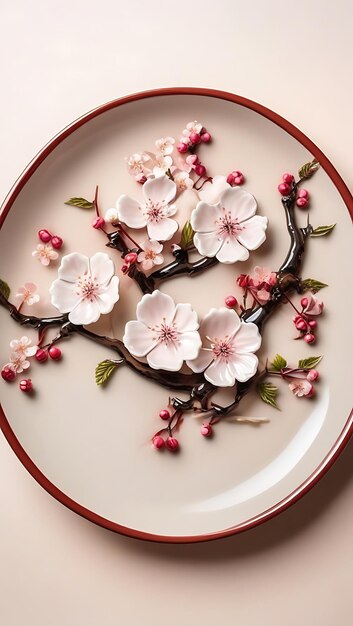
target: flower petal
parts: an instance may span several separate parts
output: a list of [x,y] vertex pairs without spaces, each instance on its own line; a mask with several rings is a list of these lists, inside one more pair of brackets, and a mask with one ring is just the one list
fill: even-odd
[[197,373],[203,372],[211,363],[214,359],[214,352],[210,349],[205,349],[201,348],[198,355],[195,359],[191,360],[186,360],[187,364],[191,370]]
[[113,276],[110,282],[106,288],[102,289],[97,298],[99,309],[101,314],[106,314],[111,312],[115,304],[119,299],[119,279],[117,276]]
[[222,244],[222,240],[221,240],[216,232],[202,233],[197,232],[194,236],[194,244],[200,254],[209,257],[214,257],[218,252]]
[[176,185],[168,176],[164,175],[154,179],[149,179],[144,183],[143,188],[143,194],[146,201],[151,200],[155,203],[161,203],[165,205],[169,204],[175,197],[177,188]]
[[191,224],[194,231],[204,232],[205,233],[215,231],[217,230],[217,226],[216,222],[221,216],[221,210],[219,205],[214,205],[208,204],[204,202],[199,202],[194,210],[192,211],[190,219]]
[[250,218],[256,213],[257,205],[255,198],[251,194],[240,187],[234,187],[225,190],[220,197],[220,203],[225,209],[225,210],[230,212],[232,217],[237,219],[241,222]]
[[147,360],[149,365],[154,369],[163,369],[169,371],[176,371],[180,370],[183,364],[183,357],[181,351],[177,349],[176,345],[172,343],[168,343],[160,342],[156,347],[151,350],[147,356]]
[[123,222],[128,226],[135,229],[139,229],[145,227],[147,222],[142,208],[140,204],[128,195],[121,195],[117,201],[117,208],[119,219]]
[[72,311],[77,305],[82,298],[82,295],[78,294],[76,288],[75,284],[72,282],[67,282],[59,278],[55,280],[52,284],[50,288],[51,299],[51,303],[62,313],[66,313]]
[[212,182],[207,182],[198,193],[201,200],[206,202],[210,204],[215,204],[219,202],[222,192],[231,187],[227,182],[225,176],[218,175],[213,178]]
[[236,353],[231,356],[229,360],[228,365],[230,371],[236,380],[240,382],[244,382],[254,376],[257,370],[258,364],[258,359],[256,355],[252,354],[240,354]]
[[25,352],[25,356],[27,357],[31,357],[35,355],[38,349],[38,347],[36,344],[35,346],[31,346],[27,348],[26,348]]
[[242,223],[243,230],[237,235],[237,240],[249,250],[255,250],[265,241],[266,237],[265,232],[267,228],[268,221],[267,217],[257,215]]
[[123,343],[132,355],[139,357],[143,357],[157,345],[158,340],[156,337],[154,332],[149,329],[146,325],[139,321],[135,320],[127,322],[125,326],[125,332],[123,338]]
[[190,304],[186,303],[178,303],[176,306],[176,310],[174,318],[174,322],[179,332],[196,331],[199,327],[197,312],[193,310]]
[[173,300],[169,295],[165,294],[158,290],[156,290],[151,294],[145,294],[137,305],[136,314],[137,319],[148,327],[153,327],[158,324],[161,324],[164,319],[166,323],[171,323],[175,314],[175,304]]
[[58,270],[58,277],[63,280],[68,282],[75,283],[78,277],[79,276],[84,274],[89,271],[89,261],[88,257],[79,253],[73,252],[62,257],[61,264]]
[[175,220],[168,218],[163,218],[159,223],[151,222],[147,223],[147,228],[148,234],[151,239],[162,241],[166,241],[170,240],[178,229],[178,224]]
[[257,326],[249,321],[249,323],[241,322],[240,327],[235,336],[233,342],[234,349],[237,354],[242,354],[253,353],[257,351],[261,346],[262,338],[259,331]]
[[209,311],[201,323],[200,330],[201,337],[210,337],[212,340],[217,339],[224,339],[232,336],[239,330],[241,323],[240,319],[237,313],[233,310],[228,309],[224,307],[218,308],[220,309],[213,308]]
[[205,378],[214,385],[218,387],[232,387],[235,383],[235,377],[234,373],[228,365],[223,359],[216,359],[207,369],[204,374]]
[[246,261],[249,257],[249,253],[247,249],[239,243],[236,239],[232,237],[224,240],[222,245],[216,256],[219,261],[226,264],[234,263],[238,261]]
[[200,336],[198,332],[195,330],[190,332],[183,332],[179,338],[179,342],[177,346],[177,352],[182,356],[182,360],[191,360],[197,357],[202,344]]
[[88,325],[97,321],[100,316],[100,312],[98,303],[96,299],[92,300],[85,299],[79,301],[75,308],[70,312],[68,318],[71,323],[78,325]]
[[108,254],[99,252],[90,257],[89,261],[90,267],[90,271],[93,279],[101,285],[107,284],[114,274],[114,265],[111,259]]

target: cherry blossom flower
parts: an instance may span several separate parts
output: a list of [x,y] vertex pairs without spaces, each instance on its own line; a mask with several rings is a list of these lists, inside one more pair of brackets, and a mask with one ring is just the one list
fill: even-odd
[[265,283],[271,287],[275,285],[277,280],[276,273],[264,267],[255,266],[254,270],[253,281],[254,286],[258,286],[263,283]]
[[161,253],[163,249],[163,245],[157,241],[146,240],[141,244],[142,252],[138,253],[137,260],[141,265],[143,270],[149,270],[155,265],[159,265],[163,263],[164,259]]
[[302,397],[305,396],[310,397],[313,393],[314,388],[312,384],[306,379],[301,378],[295,379],[293,378],[291,383],[288,385],[290,390],[298,397]]
[[50,244],[44,244],[42,243],[37,245],[36,250],[32,252],[32,256],[37,259],[45,266],[49,265],[51,261],[58,259],[59,254],[53,248]]
[[140,153],[135,153],[131,155],[131,156],[127,158],[127,166],[130,174],[137,179],[141,175],[146,175],[150,173],[151,169],[151,159],[150,155],[145,152]]
[[168,136],[168,137],[163,138],[156,140],[155,144],[157,149],[160,154],[165,155],[169,155],[173,152],[175,140],[173,137]]
[[189,122],[186,126],[186,128],[182,131],[182,135],[187,138],[189,138],[191,133],[195,133],[200,134],[202,128],[202,124],[198,122],[196,120],[192,122]]
[[119,221],[118,211],[117,208],[111,208],[107,210],[104,217],[105,222],[109,223],[114,224]]
[[69,313],[68,318],[73,324],[86,325],[97,321],[101,314],[110,313],[119,298],[119,278],[114,275],[114,264],[107,254],[99,252],[89,258],[81,254],[74,252],[63,257],[58,272],[58,278],[52,284],[50,290],[52,304],[62,313]]
[[14,352],[10,354],[10,361],[3,367],[6,367],[10,369],[17,374],[18,373],[22,373],[26,368],[27,370],[30,366],[30,361],[26,359],[26,357],[21,354],[17,352]]
[[251,378],[256,373],[258,365],[258,357],[254,354],[261,346],[261,336],[256,324],[242,322],[235,311],[223,307],[218,309],[212,308],[202,321],[200,327],[200,333],[202,341],[202,347],[196,359],[187,361],[187,365],[195,372],[203,372],[206,379],[214,385],[220,387],[227,387],[235,385],[235,381],[244,382]]
[[193,188],[194,183],[192,179],[190,177],[188,172],[186,171],[175,170],[173,173],[173,179],[177,187],[178,194],[179,193],[181,193],[187,189],[189,189]]
[[38,288],[36,284],[31,282],[26,282],[23,287],[18,288],[18,292],[16,293],[15,298],[20,304],[20,306],[27,304],[31,306],[36,303],[40,300],[40,296],[36,292]]
[[249,256],[249,250],[255,250],[264,242],[266,237],[265,233],[268,221],[264,216],[255,215],[257,207],[256,199],[249,193],[239,187],[233,187],[222,192],[219,203],[212,205],[201,201],[192,212],[190,221],[195,232],[194,243],[199,253],[208,257],[216,257],[219,261],[227,264],[247,260]]
[[157,178],[147,180],[144,184],[142,188],[144,199],[144,203],[141,204],[129,196],[125,195],[120,196],[117,202],[117,207],[119,219],[130,227],[136,229],[147,227],[148,236],[151,240],[164,241],[171,239],[178,228],[178,223],[169,217],[176,213],[177,208],[175,204],[169,204],[174,200],[177,188],[175,183],[166,176],[162,176]]
[[321,314],[323,310],[324,306],[323,302],[320,302],[318,298],[317,298],[312,294],[308,294],[306,297],[308,301],[308,302],[303,311],[305,313],[311,316],[316,316]]
[[194,359],[197,355],[201,346],[201,339],[197,331],[199,327],[197,314],[192,308],[190,304],[175,304],[171,296],[156,290],[151,294],[145,294],[137,306],[136,314],[137,320],[127,322],[123,339],[124,344],[131,354],[137,357],[146,357],[148,364],[154,369],[162,369],[170,371],[179,371],[185,359]]
[[173,161],[171,157],[170,156],[160,153],[155,155],[153,160],[154,164],[153,171],[153,175],[156,177],[164,176],[166,174],[167,170],[169,170],[173,163]]
[[37,345],[31,346],[31,340],[26,336],[22,336],[19,340],[15,339],[10,342],[10,348],[12,349],[13,353],[18,355],[24,357],[24,358],[34,356],[37,351],[38,347]]
[[230,189],[231,187],[228,183],[225,176],[218,175],[213,177],[212,181],[208,181],[203,185],[201,190],[198,192],[200,200],[204,201],[208,204],[215,204],[219,202],[221,195],[226,189]]

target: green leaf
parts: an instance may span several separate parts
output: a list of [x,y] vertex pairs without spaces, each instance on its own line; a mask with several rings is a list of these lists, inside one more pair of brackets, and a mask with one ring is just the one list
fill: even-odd
[[336,224],[331,224],[333,225],[320,226],[313,230],[311,234],[309,235],[312,237],[320,237],[325,236],[330,234],[334,228],[335,228]]
[[1,278],[0,281],[0,292],[8,301],[11,291],[9,285],[4,281]]
[[94,208],[94,203],[80,197],[73,197],[66,201],[65,204],[85,209],[90,209]]
[[184,225],[183,229],[182,230],[180,244],[179,244],[181,248],[185,250],[192,246],[193,244],[194,231],[189,220]]
[[278,394],[278,388],[273,384],[269,382],[264,382],[258,385],[258,391],[261,398],[264,402],[277,409],[280,410],[276,402],[277,392]]
[[299,359],[298,366],[299,368],[304,369],[312,369],[316,367],[318,365],[322,358],[322,356],[315,356],[300,360]]
[[287,366],[287,362],[280,354],[276,354],[271,364],[270,363],[270,368],[274,370],[279,371],[285,367]]
[[104,360],[97,365],[95,371],[95,381],[97,385],[102,385],[107,382],[110,377],[118,364],[117,362],[110,360]]
[[301,281],[301,287],[302,287],[304,291],[309,290],[313,292],[311,293],[316,293],[323,288],[327,287],[328,285],[319,281],[315,279],[308,278]]
[[304,164],[298,171],[298,175],[300,179],[306,179],[310,177],[319,169],[320,165],[316,158],[309,162]]

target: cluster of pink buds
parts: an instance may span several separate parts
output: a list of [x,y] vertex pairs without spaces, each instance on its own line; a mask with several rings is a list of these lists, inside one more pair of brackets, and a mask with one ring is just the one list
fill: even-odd
[[231,187],[238,186],[243,184],[245,180],[245,178],[242,172],[238,170],[233,170],[227,177],[227,182]]
[[[278,186],[278,190],[282,196],[288,196],[292,191],[294,183],[295,185],[295,180],[293,174],[289,173],[284,173],[282,176],[282,182]],[[309,205],[309,194],[308,190],[304,189],[298,189],[296,195],[296,204],[299,208],[306,209]]]
[[311,294],[307,297],[303,297],[300,302],[302,309],[293,318],[293,322],[296,328],[300,333],[297,339],[303,339],[309,344],[315,343],[316,338],[317,325],[317,320],[313,318],[322,313],[324,305],[314,296]]
[[186,158],[186,162],[195,172],[198,176],[202,177],[206,176],[206,168],[200,161],[197,155],[193,154],[192,154],[187,157]]
[[60,236],[56,235],[52,235],[47,229],[42,229],[38,231],[38,236],[41,241],[46,244],[51,243],[52,247],[56,249],[60,249],[61,248],[63,244],[63,240]]
[[319,373],[316,369],[305,370],[299,371],[292,376],[284,376],[289,381],[289,388],[296,397],[300,398],[304,397],[309,398],[315,396],[315,390],[313,382],[318,381],[319,377]]
[[49,357],[53,360],[56,361],[60,360],[62,356],[62,351],[55,345],[51,345],[48,349],[39,347],[36,352],[35,356],[36,360],[40,363],[44,363],[47,362]]
[[129,270],[132,265],[136,264],[138,256],[136,252],[130,252],[124,256],[124,263],[121,268],[121,270],[123,274],[127,274]]
[[265,304],[270,299],[272,290],[277,281],[276,273],[264,267],[256,266],[254,269],[253,275],[241,274],[237,279],[237,283],[244,291],[244,299],[249,292],[258,304]]
[[171,436],[168,436],[165,440],[160,434],[159,436],[158,434],[153,437],[152,442],[154,448],[158,450],[163,450],[161,449],[165,448],[171,452],[177,452],[179,448],[179,442],[175,437]]
[[[12,382],[14,381],[16,377],[16,373],[12,368],[8,366],[4,366],[1,371],[1,375],[3,379],[7,382]],[[20,390],[24,392],[29,393],[33,391],[33,385],[31,379],[22,379],[19,384],[19,386]]]
[[202,126],[199,122],[195,121],[187,124],[182,134],[177,145],[177,149],[179,153],[184,154],[189,151],[193,151],[197,145],[202,142],[207,143],[211,141],[211,135],[206,128]]

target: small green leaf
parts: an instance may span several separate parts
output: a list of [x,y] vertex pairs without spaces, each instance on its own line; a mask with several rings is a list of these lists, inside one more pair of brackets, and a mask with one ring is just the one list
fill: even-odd
[[320,165],[316,158],[309,162],[304,164],[298,171],[298,175],[300,179],[306,179],[310,177],[319,169]]
[[322,282],[315,279],[308,278],[301,281],[301,287],[302,287],[304,291],[309,290],[311,290],[314,294],[316,293],[323,288],[328,286],[327,284],[323,283]]
[[280,410],[276,402],[277,392],[278,394],[278,388],[273,384],[269,382],[264,382],[259,384],[257,389],[262,400],[274,408]]
[[65,204],[85,209],[90,209],[94,208],[94,203],[80,197],[73,197],[66,201]]
[[299,368],[304,369],[312,369],[316,367],[318,365],[322,358],[322,356],[315,356],[300,360],[299,359],[298,366]]
[[183,229],[182,230],[180,244],[179,244],[181,248],[185,250],[192,246],[193,244],[194,231],[189,220],[184,225]]
[[286,367],[287,365],[287,361],[281,355],[277,354],[276,355],[270,365],[270,368],[274,370],[279,371]]
[[331,233],[334,228],[335,228],[336,224],[331,224],[333,225],[326,225],[320,226],[313,230],[310,236],[313,237],[320,237],[325,236]]
[[117,362],[110,360],[104,360],[97,365],[95,371],[95,381],[97,385],[102,385],[107,382],[110,377],[118,364]]
[[0,292],[8,301],[11,291],[9,285],[4,281],[1,278],[0,281]]

